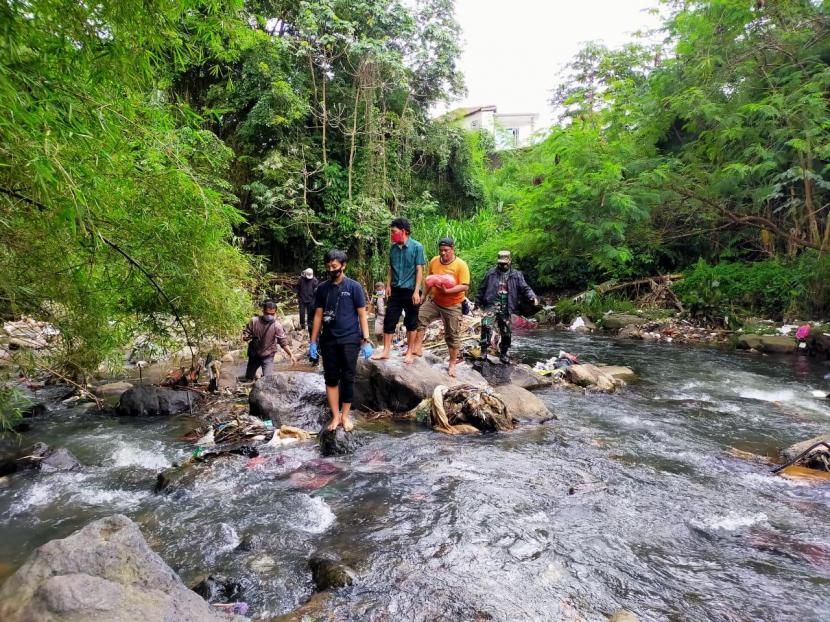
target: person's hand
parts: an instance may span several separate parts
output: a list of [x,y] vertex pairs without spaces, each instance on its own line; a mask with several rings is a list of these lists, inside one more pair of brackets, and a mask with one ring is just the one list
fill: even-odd
[[540,305],[541,304],[539,299],[538,298],[534,298],[533,301],[533,306],[535,307],[539,307]]
[[291,364],[292,366],[296,366],[297,364],[297,360],[295,356],[294,356],[292,352],[290,356]]
[[421,299],[420,292],[416,290],[413,294],[412,299],[413,305],[417,305],[421,304]]
[[385,294],[387,301],[391,296],[391,285],[389,285],[387,284],[385,288]]
[[309,357],[312,361],[316,361],[319,357],[318,349],[318,345],[315,341],[309,345]]
[[374,349],[371,343],[365,342],[362,346],[360,350],[361,354],[363,355],[364,359],[368,360],[373,353]]

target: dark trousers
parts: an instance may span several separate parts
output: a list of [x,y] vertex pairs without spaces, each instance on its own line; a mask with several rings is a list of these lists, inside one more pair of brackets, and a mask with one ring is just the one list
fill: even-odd
[[405,313],[404,324],[408,332],[415,331],[418,325],[418,311],[419,307],[412,302],[413,289],[398,288],[392,287],[391,294],[387,302],[386,314],[384,318],[384,334],[394,334],[398,322],[402,312]]
[[485,308],[481,324],[481,336],[480,340],[481,356],[485,356],[489,347],[494,325],[496,326],[500,334],[499,349],[501,355],[506,355],[511,345],[512,339],[512,333],[511,314],[506,310],[497,306]]
[[257,370],[262,366],[262,376],[265,377],[273,374],[274,355],[270,355],[265,357],[261,357],[254,355],[252,357],[249,353],[245,376],[247,380],[255,380]]
[[313,321],[313,313],[314,315],[313,302],[305,303],[301,301],[299,303],[299,314],[300,328],[305,329],[307,325],[310,331]]
[[338,344],[334,342],[327,342],[321,341],[319,345],[319,352],[322,357],[325,383],[328,387],[339,387],[340,404],[352,402],[354,394],[354,384],[358,357],[360,345],[355,343],[351,344]]

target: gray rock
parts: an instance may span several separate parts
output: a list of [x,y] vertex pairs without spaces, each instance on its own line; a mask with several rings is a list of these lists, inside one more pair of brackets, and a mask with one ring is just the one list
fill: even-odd
[[165,620],[181,622],[227,622],[228,616],[219,613],[183,584],[179,578],[147,544],[137,525],[123,515],[114,515],[93,522],[66,538],[51,541],[35,550],[26,562],[0,588],[0,618],[5,622],[132,622],[137,619],[148,621]]
[[798,351],[798,344],[794,337],[778,335],[766,335],[747,334],[739,336],[736,346],[738,349],[755,350],[766,353],[794,353]]
[[607,366],[602,365],[597,366],[599,370],[617,380],[623,381],[625,383],[629,383],[636,380],[637,376],[631,368],[624,366]]
[[389,410],[393,412],[404,412],[414,409],[424,398],[431,397],[436,385],[454,386],[460,384],[486,385],[485,378],[465,363],[459,364],[456,369],[457,377],[453,379],[446,374],[446,361],[432,365],[424,358],[416,357],[410,365],[405,364],[402,357],[394,355],[390,360],[377,361],[360,359],[357,370],[355,408],[369,408],[375,410]]
[[194,585],[191,589],[209,603],[225,603],[234,602],[242,600],[243,594],[243,587],[240,583],[222,575],[211,575]]
[[483,364],[481,374],[485,380],[495,387],[510,384],[518,386],[528,390],[540,389],[552,386],[553,383],[551,379],[535,372],[528,366],[519,364],[509,364],[493,363],[489,357]]
[[94,394],[99,397],[119,397],[125,392],[133,387],[132,383],[121,381],[123,382],[116,382],[108,383],[96,386],[93,390]]
[[245,534],[236,549],[240,551],[248,552],[260,550],[263,546],[263,539],[260,535],[254,534]]
[[619,330],[626,326],[633,325],[637,326],[646,323],[646,319],[638,316],[623,314],[608,314],[602,319],[603,327],[609,330]]
[[312,557],[309,561],[309,566],[311,570],[313,579],[318,591],[324,591],[341,587],[353,584],[356,575],[354,571],[348,566],[339,561],[324,557]]
[[81,464],[73,454],[67,448],[57,448],[49,452],[46,458],[42,460],[40,465],[41,471],[46,472],[65,471],[72,470],[81,466]]
[[625,382],[616,379],[603,371],[595,365],[582,363],[584,364],[572,365],[565,369],[565,376],[567,380],[581,387],[597,390],[604,392],[613,392],[619,387],[625,385]]
[[289,425],[309,431],[316,431],[326,415],[326,399],[324,378],[320,373],[297,372],[279,372],[267,377],[262,378],[256,382],[249,396],[250,413],[262,419],[271,419],[276,429],[283,425]]
[[618,336],[622,338],[643,339],[643,331],[636,325],[632,324],[625,326],[618,331]]
[[121,395],[118,407],[118,413],[125,416],[157,416],[170,415],[188,411],[198,395],[187,391],[181,391],[168,388],[149,385],[139,385],[128,390]]
[[359,432],[354,431],[346,432],[341,426],[332,432],[323,427],[319,433],[320,450],[322,455],[326,457],[341,455],[348,455],[353,453],[363,444],[363,440]]
[[638,617],[633,613],[629,611],[625,610],[619,610],[610,615],[607,622],[639,622]]
[[557,418],[538,397],[520,386],[507,384],[497,387],[493,390],[502,400],[507,408],[508,415],[516,421],[525,423],[530,422],[539,423]]
[[[798,465],[810,468],[816,468],[822,470],[827,470],[827,466],[830,461],[830,450],[825,446],[821,445],[810,452]],[[817,442],[823,441],[830,444],[830,434],[824,434],[792,445],[781,452],[783,458],[787,461],[793,460]]]

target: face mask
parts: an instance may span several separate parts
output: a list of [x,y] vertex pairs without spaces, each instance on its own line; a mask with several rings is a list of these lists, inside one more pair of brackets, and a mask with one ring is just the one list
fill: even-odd
[[341,269],[327,271],[327,275],[330,280],[334,281],[339,277],[342,272],[342,268],[339,268]]
[[499,270],[503,272],[507,272],[508,271],[510,267],[509,264],[499,264],[498,267]]
[[377,296],[385,296],[385,290],[376,290],[376,292],[375,292]]
[[404,241],[404,232],[402,231],[397,231],[399,232],[395,232],[391,233],[391,239],[393,243],[399,243]]
[[270,314],[265,312],[262,316],[262,320],[268,323],[275,321],[275,315]]

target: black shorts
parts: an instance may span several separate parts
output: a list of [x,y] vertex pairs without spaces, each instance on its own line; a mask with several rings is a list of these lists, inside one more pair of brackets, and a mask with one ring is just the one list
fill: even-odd
[[320,340],[319,351],[323,359],[323,365],[325,384],[330,387],[340,387],[340,403],[351,403],[354,395],[354,384],[360,344],[339,344]]
[[404,324],[408,332],[415,331],[418,326],[418,313],[419,305],[415,305],[412,301],[414,289],[396,288],[393,287],[387,304],[386,313],[383,326],[384,334],[394,334],[398,322],[402,312],[405,313]]

